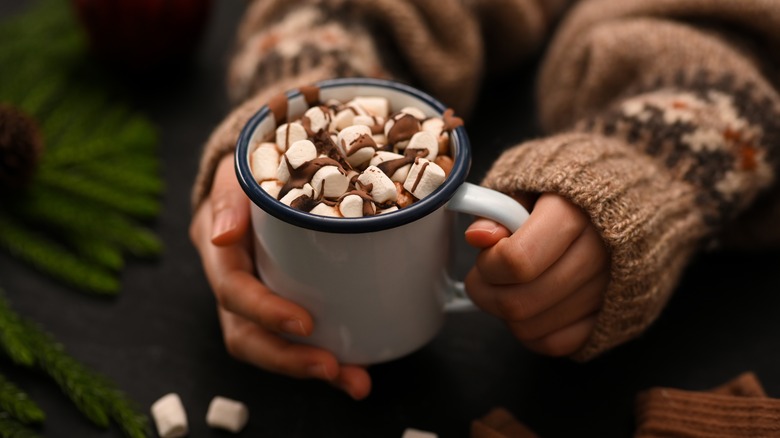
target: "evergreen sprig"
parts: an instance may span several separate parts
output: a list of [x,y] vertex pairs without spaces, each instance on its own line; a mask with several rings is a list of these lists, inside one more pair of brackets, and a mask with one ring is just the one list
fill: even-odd
[[119,279],[125,256],[156,257],[162,250],[161,240],[142,223],[158,216],[163,185],[159,172],[158,131],[147,118],[130,107],[128,98],[110,76],[89,57],[86,40],[66,0],[41,0],[30,11],[0,22],[0,102],[18,107],[37,121],[43,138],[45,149],[36,173],[25,191],[0,198],[0,249],[71,287],[97,294],[116,294],[119,289]]
[[8,414],[18,421],[25,424],[35,424],[42,423],[45,419],[45,414],[38,405],[31,400],[27,394],[10,381],[4,376],[0,374],[0,410]]
[[5,438],[38,438],[39,436],[36,432],[30,429],[6,412],[0,412],[0,437]]
[[[126,396],[104,377],[99,375],[67,353],[62,345],[55,340],[45,331],[34,324],[19,317],[11,308],[0,291],[0,328],[4,334],[0,338],[0,349],[18,363],[19,345],[26,346],[33,357],[32,366],[41,370],[51,378],[82,413],[94,424],[101,427],[108,427],[113,420],[129,438],[143,438],[149,435],[148,419],[145,414],[141,413]],[[0,422],[0,436],[3,429]]]

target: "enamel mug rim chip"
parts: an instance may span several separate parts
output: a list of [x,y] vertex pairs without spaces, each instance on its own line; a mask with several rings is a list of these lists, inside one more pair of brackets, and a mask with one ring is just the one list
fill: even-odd
[[[274,116],[267,104],[261,107],[247,122],[241,132],[237,142],[235,157],[235,169],[240,185],[252,202],[267,213],[287,223],[312,230],[337,233],[360,233],[373,232],[397,227],[415,221],[436,211],[449,201],[467,177],[471,162],[469,138],[463,125],[450,132],[450,147],[458,147],[454,151],[453,166],[450,174],[442,185],[429,195],[411,205],[392,212],[371,216],[356,218],[332,217],[317,215],[292,208],[280,202],[266,192],[255,180],[251,170],[249,157],[251,142],[254,132],[265,118]],[[334,79],[317,82],[314,86],[322,90],[337,87],[365,87],[367,90],[359,90],[351,96],[369,95],[372,88],[383,88],[407,95],[423,102],[432,108],[441,116],[447,108],[441,102],[429,95],[412,87],[393,81],[368,78],[350,78],[348,79]],[[287,101],[304,98],[298,89],[286,92]]]

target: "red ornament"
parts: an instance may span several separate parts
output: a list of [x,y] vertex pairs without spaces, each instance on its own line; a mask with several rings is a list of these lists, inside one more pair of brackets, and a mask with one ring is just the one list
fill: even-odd
[[211,9],[212,0],[71,0],[78,17],[87,32],[90,44],[97,55],[113,64],[136,71],[146,71],[163,64],[169,64],[190,56],[199,43]]

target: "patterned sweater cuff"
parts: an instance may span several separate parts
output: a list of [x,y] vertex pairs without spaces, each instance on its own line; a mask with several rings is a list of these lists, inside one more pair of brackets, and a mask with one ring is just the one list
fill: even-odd
[[573,134],[569,133],[529,142],[506,151],[497,161],[484,180],[486,186],[508,193],[528,192],[539,193],[550,192],[559,194],[582,208],[589,216],[603,238],[611,257],[611,278],[595,329],[585,346],[573,356],[578,360],[586,360],[637,335],[656,318],[673,290],[683,268],[701,240],[705,229],[701,215],[696,208],[694,188],[688,184],[674,180],[667,170],[648,157],[636,151],[622,141],[591,134]]

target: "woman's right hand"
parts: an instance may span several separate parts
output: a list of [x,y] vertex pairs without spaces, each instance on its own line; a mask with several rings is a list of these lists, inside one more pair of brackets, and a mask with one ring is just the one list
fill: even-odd
[[356,400],[367,396],[371,389],[371,379],[364,367],[340,364],[332,353],[315,347],[293,343],[278,335],[284,333],[306,336],[312,333],[313,320],[305,309],[274,294],[257,278],[251,253],[249,200],[241,189],[234,172],[232,155],[222,159],[216,171],[214,182],[210,193],[197,210],[190,226],[190,238],[200,255],[206,276],[218,303],[218,313],[227,350],[234,357],[269,371],[298,378],[315,378],[324,380],[343,390]]

